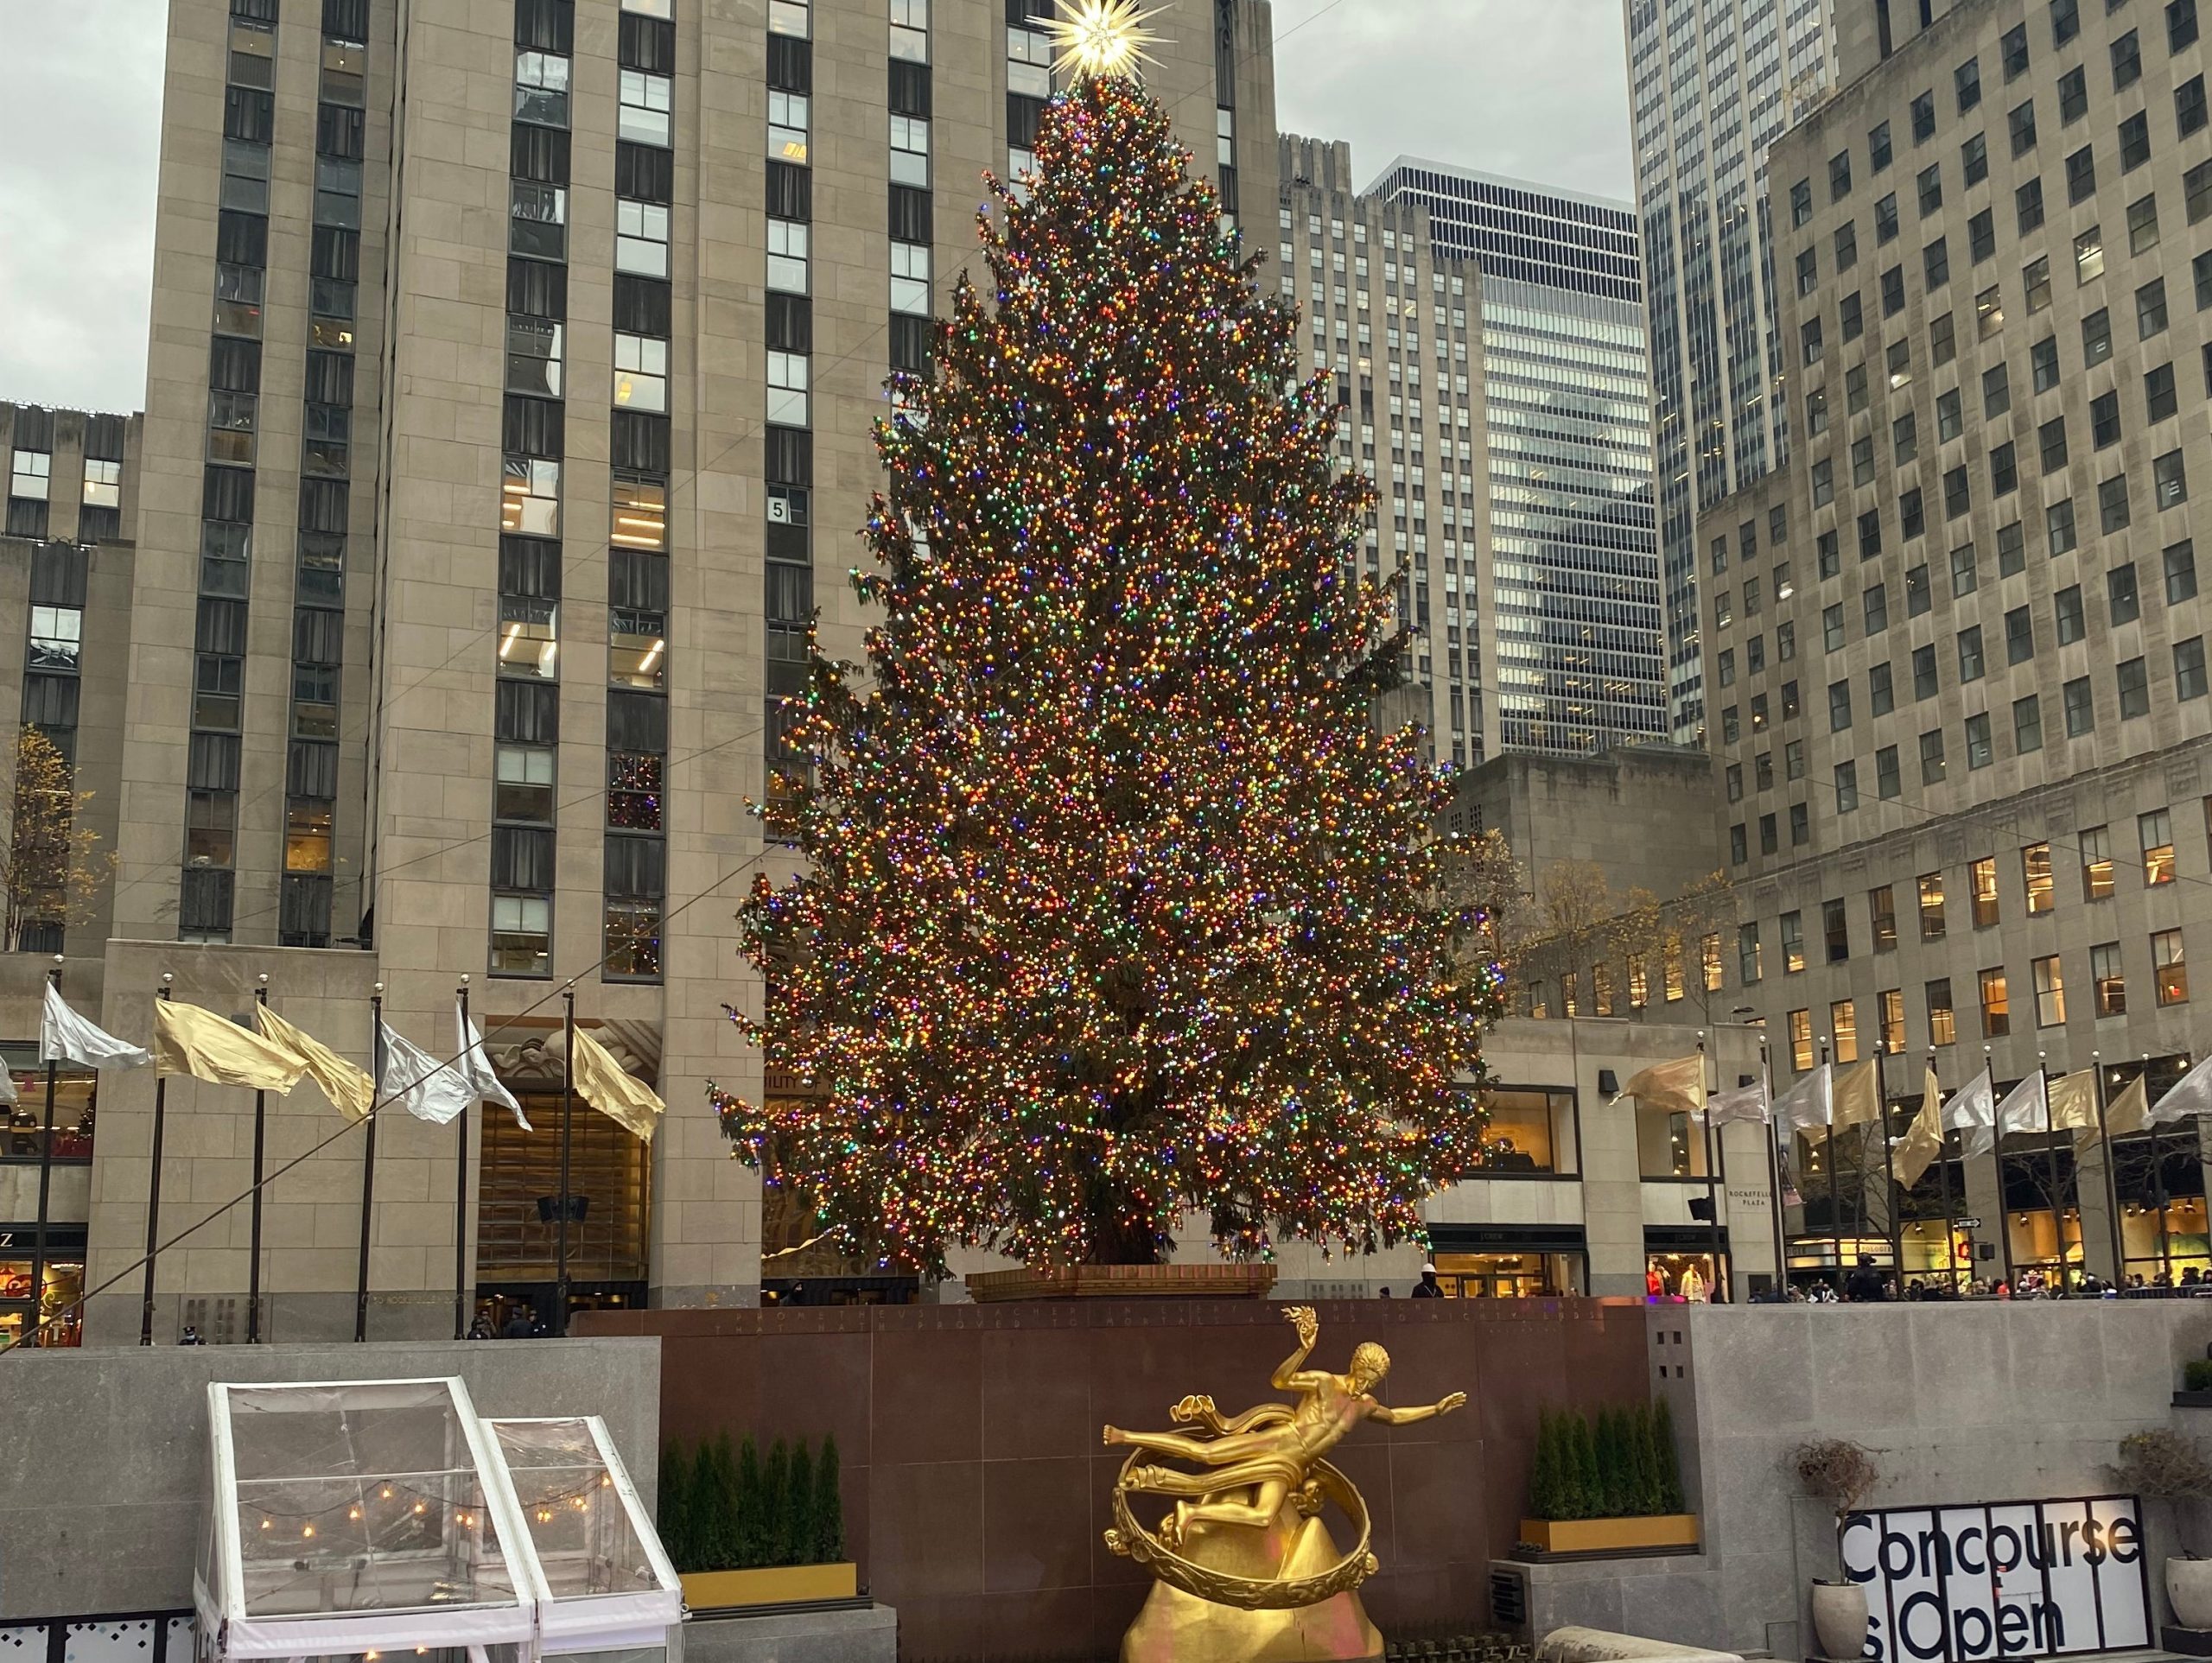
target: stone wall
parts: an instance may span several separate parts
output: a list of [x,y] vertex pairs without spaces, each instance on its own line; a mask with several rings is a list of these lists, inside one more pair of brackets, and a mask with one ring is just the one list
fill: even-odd
[[0,1397],[0,1621],[183,1609],[191,1603],[194,1558],[211,1498],[206,1387],[211,1382],[317,1381],[462,1376],[479,1412],[487,1416],[601,1415],[649,1507],[657,1490],[661,1347],[651,1339],[17,1351],[6,1358],[9,1387]]
[[[1278,1303],[1174,1302],[587,1313],[580,1330],[662,1336],[664,1426],[672,1438],[837,1438],[849,1546],[873,1597],[898,1609],[906,1663],[1112,1656],[1149,1583],[1144,1571],[1108,1552],[1101,1539],[1120,1455],[1101,1448],[1102,1425],[1166,1430],[1169,1406],[1191,1392],[1210,1392],[1227,1413],[1272,1398],[1268,1376],[1294,1343]],[[1382,1342],[1396,1363],[1382,1396],[1393,1405],[1418,1405],[1460,1389],[1471,1399],[1466,1412],[1403,1429],[1363,1428],[1333,1457],[1360,1487],[1373,1513],[1380,1573],[1364,1590],[1370,1613],[1387,1634],[1484,1628],[1489,1561],[1515,1541],[1538,1407],[1557,1402],[1623,1402],[1645,1394],[1642,1308],[1583,1302],[1399,1301],[1323,1304],[1319,1362],[1342,1368],[1356,1341]]]
[[[1529,1566],[1531,1628],[1580,1624],[1689,1644],[1798,1658],[1810,1634],[1805,1603],[1810,1581],[1840,1573],[1834,1520],[1824,1506],[1801,1495],[1787,1464],[1793,1448],[1816,1437],[1848,1437],[1874,1450],[1883,1481],[1867,1503],[1874,1508],[2072,1498],[2110,1493],[2118,1441],[2136,1430],[2212,1431],[2202,1412],[2171,1406],[2182,1362],[2212,1342],[2212,1304],[2165,1300],[1859,1306],[1675,1307],[1648,1314],[1649,1378],[1675,1411],[1686,1484],[1702,1520],[1705,1549],[1696,1557]],[[2165,1519],[2149,1504],[2153,1588],[2167,1540]]]

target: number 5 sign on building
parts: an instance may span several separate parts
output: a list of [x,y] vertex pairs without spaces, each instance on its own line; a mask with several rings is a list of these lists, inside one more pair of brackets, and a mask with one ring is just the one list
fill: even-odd
[[1867,1590],[1871,1621],[1865,1658],[1884,1663],[1975,1663],[1976,1660],[2031,1658],[2135,1649],[2151,1643],[2152,1623],[2139,1508],[2136,1498],[2111,1496],[2078,1500],[1899,1510],[1855,1514],[1842,1526],[1840,1541],[1846,1575]]

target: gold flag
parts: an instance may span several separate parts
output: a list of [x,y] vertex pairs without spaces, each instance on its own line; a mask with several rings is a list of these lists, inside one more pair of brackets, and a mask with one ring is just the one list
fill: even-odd
[[2105,1120],[2106,1134],[2110,1137],[2131,1135],[2148,1130],[2151,1123],[2146,1076],[2139,1074],[2121,1093],[2108,1102]]
[[154,1050],[157,1076],[187,1075],[211,1083],[288,1093],[310,1067],[307,1060],[288,1048],[200,1006],[156,998]]
[[1878,1123],[1883,1118],[1878,1061],[1870,1059],[1836,1076],[1833,1088],[1833,1126],[1838,1132],[1856,1126]]
[[1643,1069],[1630,1078],[1614,1097],[1633,1096],[1648,1107],[1675,1112],[1702,1114],[1706,1101],[1706,1058],[1702,1052]]
[[612,1054],[580,1028],[574,1034],[575,1087],[584,1099],[642,1140],[651,1142],[666,1105],[653,1091],[624,1070]]
[[1895,1152],[1895,1173],[1897,1184],[1910,1189],[1943,1152],[1945,1135],[1942,1121],[1942,1093],[1932,1063],[1925,1072],[1923,1105]]
[[293,1053],[306,1063],[305,1072],[336,1108],[356,1122],[369,1116],[375,1099],[374,1083],[367,1073],[263,1005],[257,1006],[256,1015],[263,1037]]
[[2047,1088],[2049,1125],[2051,1132],[2073,1131],[2078,1135],[2086,1132],[2094,1142],[2098,1126],[2094,1069],[2080,1070],[2049,1081]]

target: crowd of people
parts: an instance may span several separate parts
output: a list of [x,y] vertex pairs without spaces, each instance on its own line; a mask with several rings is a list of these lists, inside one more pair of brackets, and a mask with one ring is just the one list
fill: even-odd
[[2061,1274],[2037,1268],[2024,1269],[2012,1277],[1969,1278],[1961,1287],[1956,1278],[1939,1273],[1909,1279],[1901,1285],[1896,1273],[1884,1270],[1872,1256],[1862,1256],[1857,1267],[1842,1279],[1827,1276],[1751,1295],[1751,1304],[1814,1304],[2145,1298],[2212,1297],[2212,1276],[2198,1266],[2185,1266],[2177,1276],[2164,1268],[2149,1276],[2133,1273],[2124,1283],[2101,1278],[2083,1267]]

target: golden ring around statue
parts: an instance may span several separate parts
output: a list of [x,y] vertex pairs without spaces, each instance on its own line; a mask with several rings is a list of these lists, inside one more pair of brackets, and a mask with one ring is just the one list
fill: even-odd
[[1202,1600],[1246,1610],[1291,1609],[1314,1604],[1356,1589],[1379,1570],[1379,1562],[1370,1549],[1371,1518],[1363,1495],[1344,1475],[1325,1459],[1313,1462],[1305,1500],[1293,1493],[1300,1512],[1312,1516],[1324,1501],[1334,1501],[1357,1529],[1355,1545],[1331,1568],[1313,1577],[1291,1580],[1251,1578],[1225,1574],[1185,1558],[1137,1521],[1131,1510],[1126,1482],[1133,1469],[1148,1458],[1143,1450],[1134,1450],[1124,1464],[1113,1491],[1112,1507],[1115,1527],[1105,1533],[1109,1550],[1149,1568],[1158,1580]]

